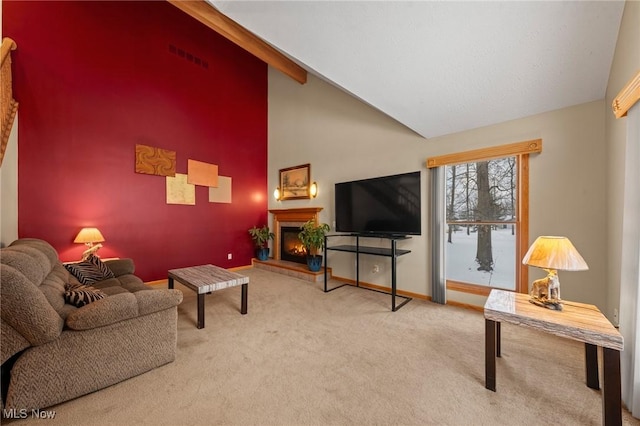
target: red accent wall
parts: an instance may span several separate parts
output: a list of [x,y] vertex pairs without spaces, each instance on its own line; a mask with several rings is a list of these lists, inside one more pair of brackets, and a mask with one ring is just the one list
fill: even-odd
[[[67,2],[3,1],[3,34],[14,39],[19,47],[13,54],[15,99],[19,102],[18,184],[19,236],[46,239],[57,249],[63,261],[78,260],[85,247],[72,242],[81,227],[97,226],[106,238],[100,257],[129,257],[135,260],[138,275],[144,280],[166,279],[167,269],[206,263],[229,267],[249,264],[254,251],[247,232],[250,227],[267,223],[267,66],[165,1],[129,2],[104,2],[82,1]],[[141,144],[177,151],[177,173],[186,173],[188,158],[219,165],[219,175],[232,177],[232,204],[208,203],[208,188],[196,186],[196,206],[166,204],[165,178],[135,173],[134,145]],[[234,260],[227,260],[227,253],[232,253]]]

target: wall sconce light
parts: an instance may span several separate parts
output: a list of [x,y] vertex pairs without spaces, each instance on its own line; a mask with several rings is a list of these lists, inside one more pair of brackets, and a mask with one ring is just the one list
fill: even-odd
[[276,201],[280,201],[281,194],[280,192],[280,188],[278,187],[276,187],[273,194]]
[[82,228],[74,240],[74,243],[83,243],[88,246],[88,249],[83,253],[82,258],[83,260],[87,258],[91,255],[96,253],[103,245],[98,243],[106,241],[100,231],[96,228]]
[[312,198],[316,198],[318,193],[318,186],[316,182],[315,181],[310,185],[309,192],[310,190],[310,195]]
[[534,242],[524,257],[522,263],[528,265],[538,267],[544,269],[548,274],[546,278],[536,280],[532,283],[531,296],[530,302],[551,309],[562,310],[562,305],[560,295],[560,285],[557,270],[564,270],[573,271],[588,270],[588,266],[582,257],[575,248],[568,238],[555,236],[540,236]]

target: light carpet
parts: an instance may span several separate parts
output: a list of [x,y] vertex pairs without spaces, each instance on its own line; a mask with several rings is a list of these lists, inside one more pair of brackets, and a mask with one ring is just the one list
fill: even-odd
[[[51,408],[56,412],[55,419],[44,423],[70,425],[132,425],[136,424],[173,425],[433,425],[535,425],[539,424],[598,425],[602,422],[601,394],[585,385],[584,344],[504,323],[502,329],[502,357],[497,362],[497,393],[484,388],[484,318],[480,312],[414,299],[397,312],[390,312],[390,296],[349,286],[324,294],[320,285],[259,269],[239,271],[250,277],[248,315],[240,315],[240,286],[216,292],[206,297],[206,328],[196,329],[196,293],[176,283],[186,296],[179,309],[177,361],[97,392]],[[623,424],[640,424],[625,409]],[[4,423],[42,424],[42,420],[29,419]]]

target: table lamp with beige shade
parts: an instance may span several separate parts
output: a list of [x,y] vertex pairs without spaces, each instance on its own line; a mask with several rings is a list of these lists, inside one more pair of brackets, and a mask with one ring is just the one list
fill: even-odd
[[562,310],[562,301],[560,295],[560,285],[557,270],[576,271],[588,270],[588,266],[571,242],[568,238],[559,236],[540,236],[533,243],[524,257],[522,263],[531,266],[542,268],[548,273],[547,277],[533,281],[530,294],[531,296],[530,302],[550,309]]
[[83,252],[82,259],[83,260],[87,259],[90,256],[95,254],[103,245],[99,243],[106,241],[98,228],[92,227],[88,227],[86,228],[82,228],[74,240],[74,243],[83,243],[88,246],[88,249]]

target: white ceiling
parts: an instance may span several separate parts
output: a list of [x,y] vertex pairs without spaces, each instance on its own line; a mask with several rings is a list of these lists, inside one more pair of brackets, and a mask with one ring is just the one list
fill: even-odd
[[207,0],[222,12],[293,59],[311,73],[341,88],[390,116],[419,134],[428,138],[493,124],[604,98],[625,1],[476,1],[472,2],[434,1],[229,1]]

